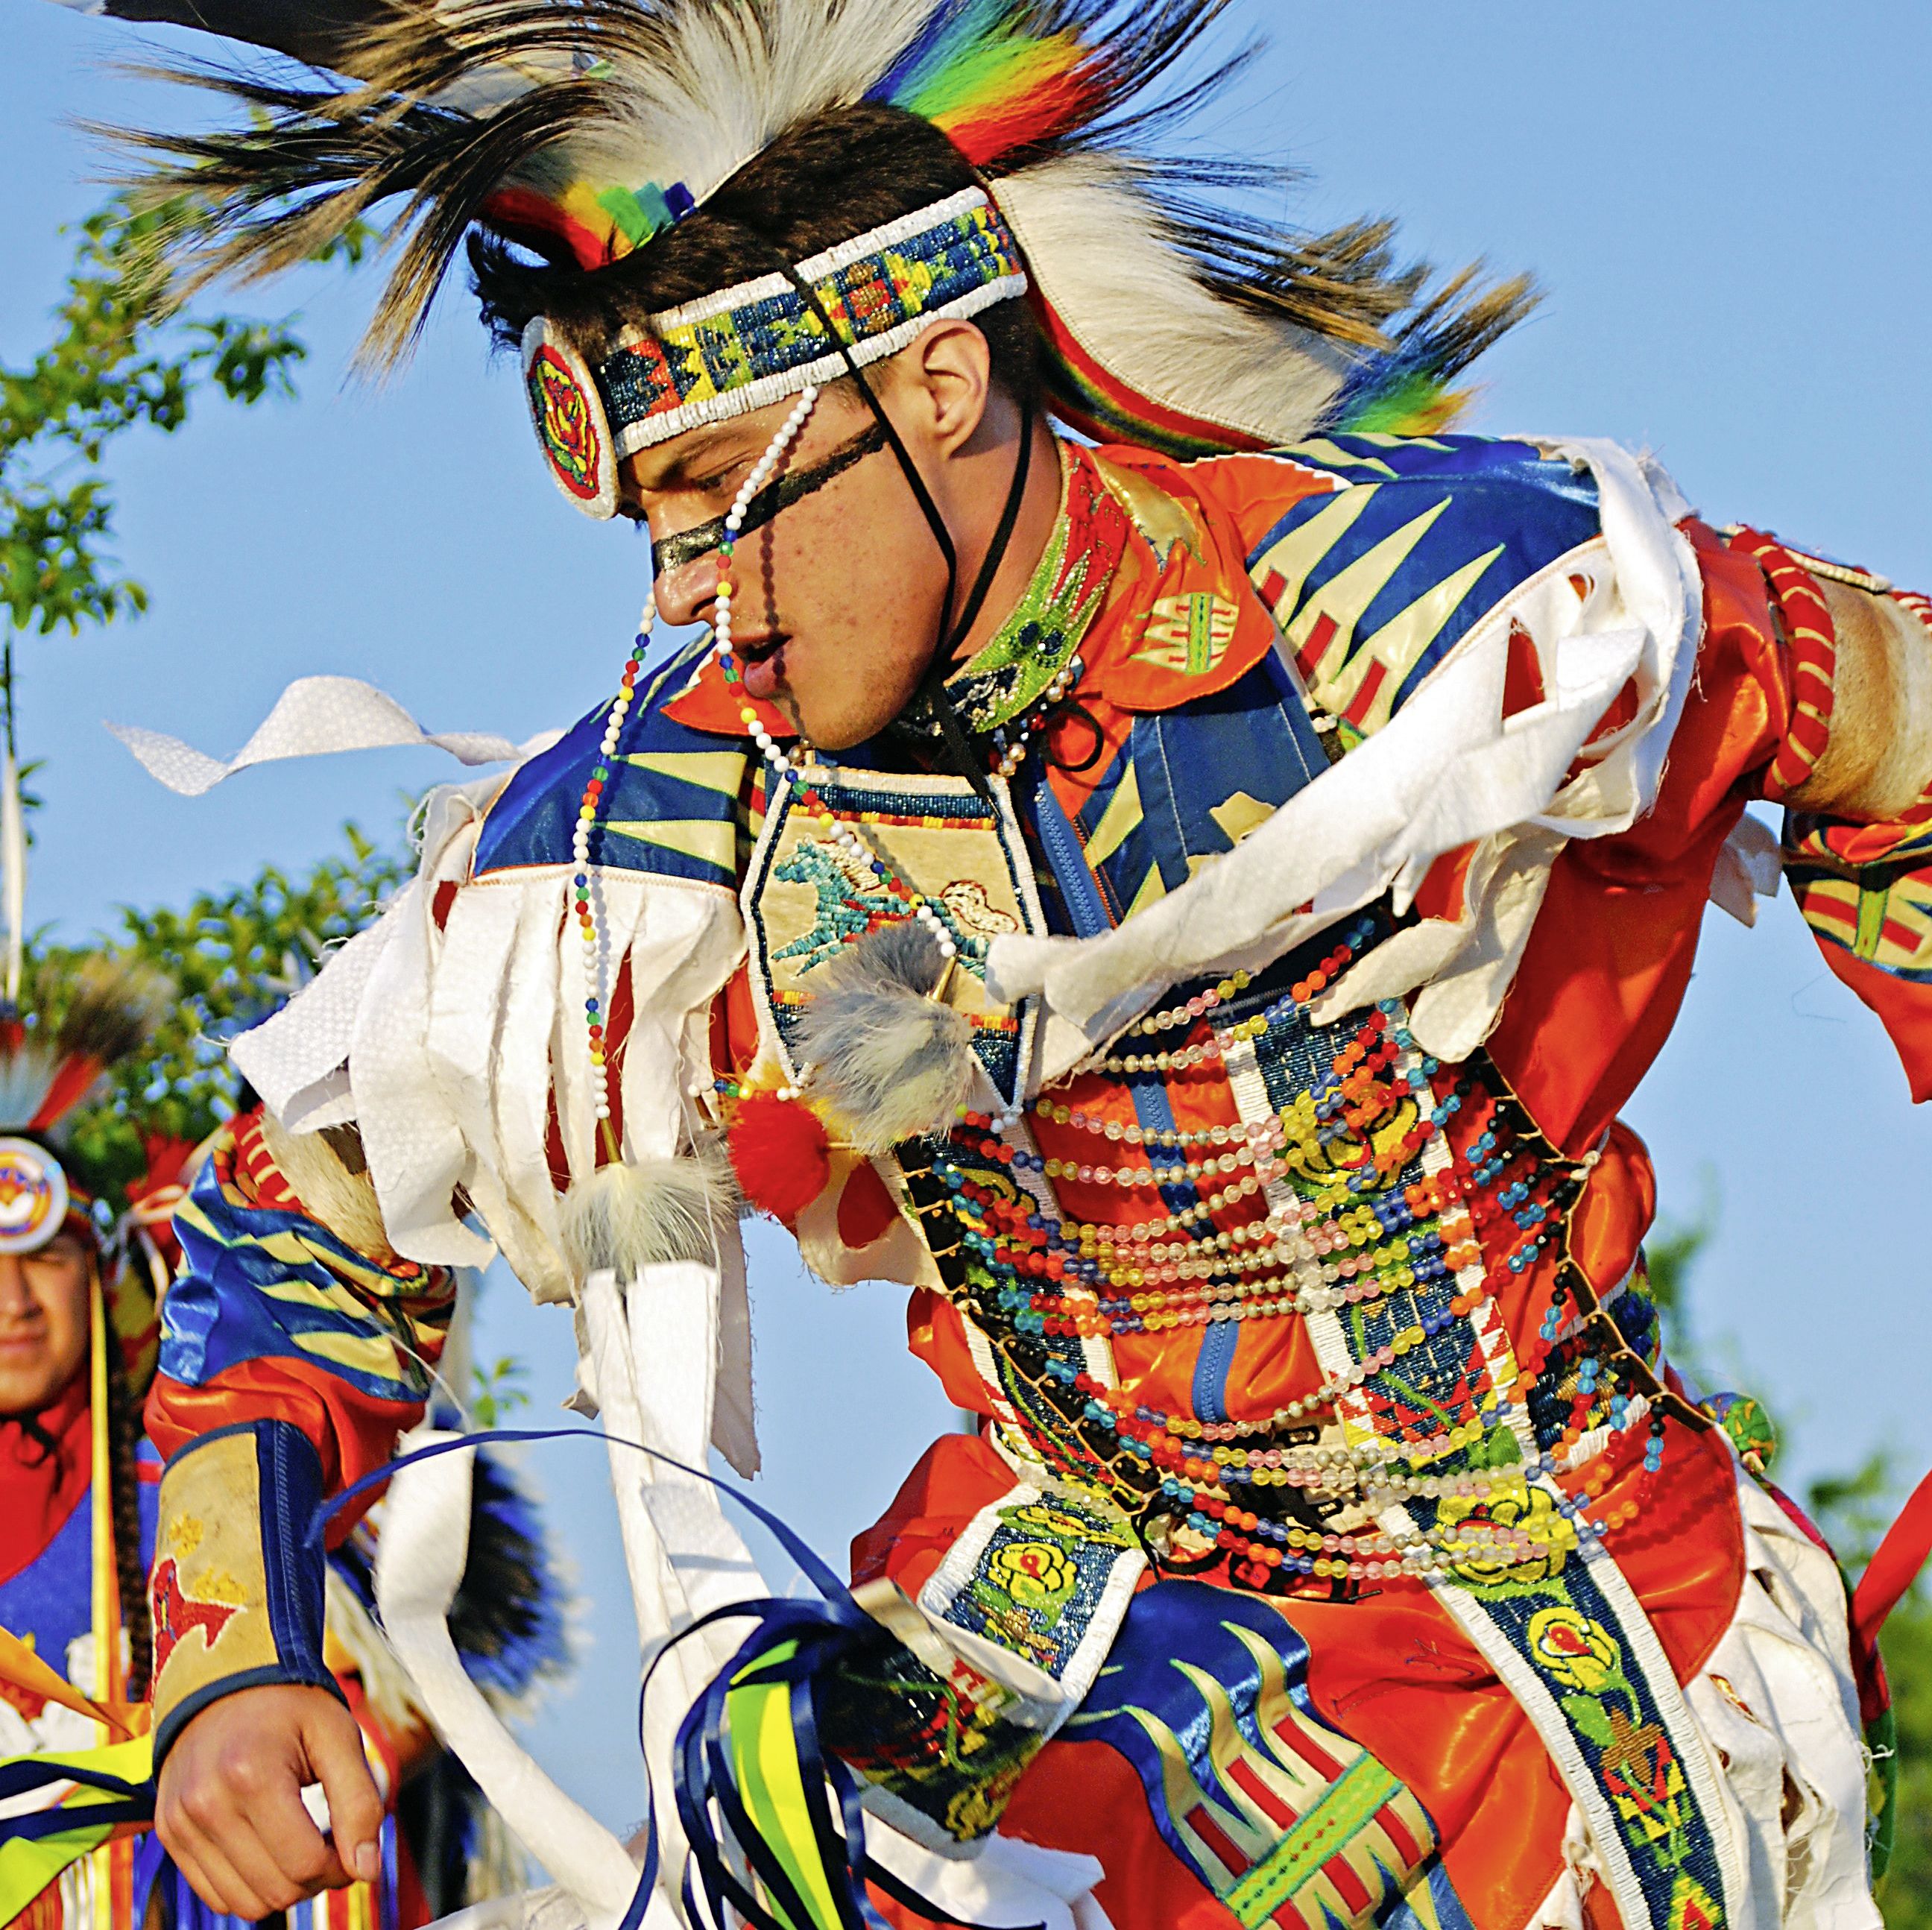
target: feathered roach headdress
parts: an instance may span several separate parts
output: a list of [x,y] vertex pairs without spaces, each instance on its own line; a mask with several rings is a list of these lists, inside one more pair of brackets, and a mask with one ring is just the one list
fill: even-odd
[[201,68],[182,74],[244,105],[250,124],[236,132],[142,139],[160,192],[190,191],[211,215],[182,248],[191,283],[227,272],[258,276],[308,260],[370,209],[404,197],[390,233],[402,245],[367,344],[379,365],[406,353],[465,235],[475,226],[544,247],[592,271],[651,245],[770,146],[821,117],[869,101],[922,118],[947,136],[979,185],[823,254],[640,322],[593,369],[538,318],[525,344],[531,403],[552,468],[567,493],[596,515],[613,512],[616,461],[694,424],[773,401],[860,362],[895,352],[928,319],[1029,296],[1046,348],[1046,383],[1053,408],[1078,429],[1190,455],[1284,444],[1322,429],[1438,427],[1454,406],[1449,380],[1526,308],[1525,283],[1480,291],[1466,272],[1425,299],[1420,272],[1395,267],[1385,223],[1293,238],[1212,202],[1211,190],[1262,181],[1264,170],[1212,170],[1158,155],[1151,137],[1177,112],[1196,104],[1240,60],[1155,102],[1155,85],[1180,67],[1229,0],[475,0],[434,11],[386,3],[347,61],[356,80],[290,85]]

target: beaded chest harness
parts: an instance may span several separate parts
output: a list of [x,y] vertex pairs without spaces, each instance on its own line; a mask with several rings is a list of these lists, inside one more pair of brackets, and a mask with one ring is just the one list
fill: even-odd
[[[1597,1454],[1609,1441],[1640,1442],[1648,1483],[1660,1468],[1664,1437],[1624,1334],[1563,1296],[1551,1306],[1526,1358],[1514,1355],[1495,1299],[1557,1241],[1586,1169],[1558,1160],[1472,1070],[1448,1073],[1418,1052],[1395,1002],[1332,1028],[1312,1026],[1305,1008],[1328,980],[1377,934],[1368,920],[1322,959],[1276,968],[1263,983],[1207,986],[1142,1029],[1183,1036],[1180,1048],[1108,1056],[1095,1067],[1129,1079],[1226,1078],[1241,1102],[1242,1123],[1189,1131],[1104,1121],[1045,1094],[1030,1115],[1093,1140],[1096,1160],[1042,1157],[1024,1124],[969,1116],[927,1166],[908,1161],[908,1181],[957,1305],[990,1340],[1009,1433],[1028,1458],[1069,1486],[1105,1494],[1134,1520],[1171,1569],[1226,1566],[1231,1580],[1270,1591],[1546,1565],[1552,1553],[1617,1523],[1591,1511],[1630,1453]],[[1111,1343],[1123,1337],[1192,1330],[1227,1348],[1248,1322],[1305,1322],[1324,1370],[1321,1382],[1265,1416],[1245,1420],[1155,1410],[1116,1385]],[[1055,1182],[1158,1190],[1166,1213],[1126,1223],[1081,1220],[1064,1211]],[[1580,1487],[1560,1497],[1538,1484],[1594,1460]],[[1414,1525],[1390,1530],[1382,1517],[1406,1505]],[[1210,1027],[1208,1012],[1246,1007],[1228,1025]],[[1475,1131],[1448,1131],[1466,1110]]]
[[[1053,1089],[1024,1105],[1024,1016],[976,1013],[981,1057],[1002,1097],[997,1111],[967,1112],[943,1145],[905,1150],[906,1187],[953,1302],[986,1344],[986,1368],[1011,1448],[1038,1473],[1119,1507],[1170,1569],[1222,1568],[1238,1584],[1272,1591],[1534,1568],[1616,1521],[1592,1510],[1629,1454],[1606,1445],[1641,1440],[1646,1487],[1660,1467],[1664,1436],[1648,1370],[1581,1284],[1558,1289],[1525,1358],[1511,1348],[1496,1296],[1553,1246],[1588,1167],[1562,1161],[1473,1070],[1442,1069],[1417,1049],[1398,1001],[1328,1027],[1312,1024],[1307,1007],[1350,963],[1386,935],[1386,922],[1364,917],[1342,937],[1250,976],[1204,985],[1136,1025],[1124,1045],[1079,1069],[1126,1081],[1140,1101],[1168,1079],[1226,1079],[1238,1098],[1240,1124],[1181,1132],[1160,1101],[1130,1127],[1076,1112]],[[746,704],[742,720],[770,767],[775,817],[795,818],[835,865],[834,902],[862,914],[806,938],[835,947],[896,917],[926,922],[947,958],[981,963],[987,934],[910,881],[888,851],[878,780],[827,771],[808,746],[789,752]],[[1259,1418],[1154,1410],[1115,1384],[1114,1340],[1192,1328],[1228,1355],[1244,1325],[1304,1322],[1323,1369],[1320,1383]],[[575,905],[589,971],[586,1031],[606,1157],[614,1157],[604,1073],[601,957],[590,850],[603,786],[620,747],[651,626],[647,608],[578,812]],[[748,477],[726,521],[715,647],[728,681],[737,681],[730,654],[734,550],[748,504],[778,469],[818,399],[808,389]],[[1083,1221],[1065,1211],[1056,1188],[1062,1181],[1157,1192],[1166,1211],[1148,1219]],[[1052,668],[1023,680],[1049,704],[1078,666],[1058,629],[1042,641]],[[1027,1114],[1094,1140],[1097,1160],[1042,1157]],[[1013,906],[990,908],[1010,929],[1028,890],[1004,849]],[[1022,727],[994,749],[996,780],[1028,734]],[[772,1002],[784,960],[764,960],[765,996]]]

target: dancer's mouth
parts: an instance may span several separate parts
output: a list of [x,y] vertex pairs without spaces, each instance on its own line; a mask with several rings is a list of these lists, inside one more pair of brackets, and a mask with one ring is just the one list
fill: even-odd
[[782,632],[761,638],[734,641],[733,648],[742,665],[744,686],[748,694],[759,701],[770,701],[783,678],[784,666],[784,653],[789,638]]

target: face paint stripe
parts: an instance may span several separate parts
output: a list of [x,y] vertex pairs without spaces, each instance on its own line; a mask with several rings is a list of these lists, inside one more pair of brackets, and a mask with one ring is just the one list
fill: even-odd
[[[886,448],[884,431],[876,423],[814,467],[782,477],[752,498],[740,532],[740,539],[773,521],[778,514],[814,494],[862,461]],[[658,580],[718,548],[724,538],[724,519],[722,518],[666,537],[653,544],[655,575]]]

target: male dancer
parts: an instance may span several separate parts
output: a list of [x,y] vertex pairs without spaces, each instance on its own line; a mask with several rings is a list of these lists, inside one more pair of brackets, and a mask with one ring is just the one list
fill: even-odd
[[1120,1929],[1178,1923],[1872,1924],[1859,1719],[1882,1705],[1829,1557],[1660,1359],[1640,1249],[1654,1193],[1645,1149],[1616,1116],[1677,1012],[1707,896],[1735,905],[1768,866],[1748,802],[1786,806],[1784,866],[1828,960],[1892,1031],[1920,1095],[1932,1088],[1932,645],[1923,601],[1753,532],[1705,525],[1657,470],[1610,446],[1450,436],[1448,379],[1521,308],[1520,289],[1422,295],[1373,230],[1293,238],[1198,205],[1214,185],[1158,154],[1151,91],[1219,5],[1076,0],[490,0],[435,15],[390,14],[313,87],[233,80],[248,127],[158,141],[160,185],[212,197],[203,267],[270,270],[393,194],[410,237],[371,334],[379,357],[401,352],[464,236],[488,323],[519,346],[544,453],[573,501],[650,529],[658,615],[712,633],[658,669],[645,625],[612,700],[507,780],[444,794],[412,891],[238,1056],[268,1103],[190,1205],[150,1424],[166,1449],[162,1560],[193,1598],[195,1523],[248,1517],[224,1571],[248,1584],[220,1638],[178,1643],[158,1684],[160,1831],[206,1894],[254,1914],[358,1866],[370,1805],[332,1783],[332,1843],[296,1800],[341,1724],[314,1663],[314,1505],[383,1463],[424,1394],[449,1264],[499,1246],[532,1292],[651,1325],[648,1294],[692,1262],[722,1284],[688,1364],[728,1452],[750,1448],[721,1135],[745,1196],[790,1223],[818,1272],[908,1283],[911,1343],[981,1428],[937,1444],[854,1554],[867,1620],[813,1647],[770,1611],[681,1726],[676,1820],[704,1897],[759,1922],[850,1922],[869,1879],[863,1814],[951,1854],[1004,1835],[1097,1858],[1096,1899]]

